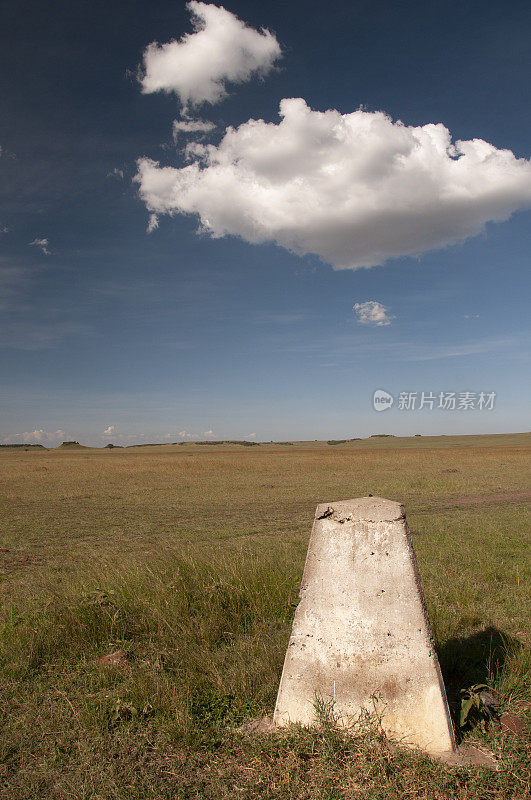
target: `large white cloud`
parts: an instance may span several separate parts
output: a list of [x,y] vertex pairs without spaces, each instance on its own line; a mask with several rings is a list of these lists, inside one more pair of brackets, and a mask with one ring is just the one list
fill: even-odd
[[234,234],[251,243],[273,242],[298,254],[315,253],[338,269],[365,267],[381,264],[391,257],[415,254],[462,240],[480,232],[487,221],[503,221],[518,209],[531,205],[531,163],[480,139],[452,142],[450,133],[441,123],[415,127],[392,121],[385,113],[360,110],[344,115],[334,110],[319,112],[311,110],[302,98],[281,100],[279,124],[251,119],[237,128],[228,127],[218,146],[193,143],[187,147],[188,165],[182,168],[165,167],[147,158],[139,159],[137,177],[142,198],[151,213],[198,215],[201,229],[216,237]]
[[234,15],[222,7],[193,0],[186,5],[193,17],[195,32],[183,36],[179,42],[175,40],[165,44],[151,43],[144,52],[144,74],[141,81],[144,94],[161,91],[177,93],[185,107],[206,102],[213,104],[219,102],[226,94],[225,82],[240,83],[249,80],[254,73],[265,74],[272,68],[274,61],[281,55],[281,49],[274,35],[265,28],[260,32],[247,26]]

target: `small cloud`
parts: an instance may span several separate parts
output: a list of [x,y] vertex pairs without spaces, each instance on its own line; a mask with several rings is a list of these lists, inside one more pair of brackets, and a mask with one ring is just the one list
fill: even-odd
[[49,240],[46,238],[36,238],[28,244],[30,246],[34,246],[39,248],[44,255],[51,255],[51,252],[49,248]]
[[186,34],[180,39],[160,45],[156,42],[150,43],[144,53],[144,72],[141,79],[143,93],[172,92],[177,94],[185,108],[207,102],[213,104],[220,102],[227,94],[226,83],[242,83],[248,81],[254,74],[263,75],[268,73],[281,54],[281,49],[274,35],[266,29],[259,31],[249,27],[234,15],[221,6],[193,0],[187,4],[194,26],[194,33]]
[[15,440],[30,444],[53,444],[59,441],[64,441],[66,437],[65,431],[62,429],[58,429],[55,431],[47,431],[43,429],[38,429],[36,428],[31,431],[27,431],[10,435],[4,439],[5,443]]
[[5,234],[9,232],[9,228],[5,225],[1,225],[0,228],[0,232],[1,234]]
[[180,132],[188,135],[193,134],[204,134],[215,129],[216,126],[212,122],[199,119],[185,119],[181,120],[174,120],[173,125],[173,138],[176,143]]
[[152,213],[149,218],[147,229],[146,229],[148,234],[151,233],[159,227],[159,223],[157,214],[153,213]]
[[115,431],[115,427],[114,425],[110,425],[104,430],[103,435],[106,436],[112,435]]
[[215,436],[214,431],[211,429],[203,432],[203,436],[211,437]]
[[186,431],[187,430],[183,430],[178,433],[180,438],[185,439],[197,439],[199,438],[197,434],[193,434]]
[[118,168],[114,168],[114,169],[107,173],[107,177],[114,177],[118,179],[123,180],[124,176],[124,172],[123,170]]
[[466,314],[462,316],[466,319],[475,319],[480,318],[480,315],[478,314]]
[[395,318],[387,314],[388,309],[379,302],[377,301],[368,301],[361,303],[356,303],[353,307],[358,319],[358,322],[364,324],[372,324],[376,326],[386,326],[391,324],[391,320]]
[[257,434],[254,432],[249,434],[244,438],[248,439],[252,439],[256,438]]
[[8,151],[1,145],[0,146],[0,157],[4,156],[13,160],[17,158],[16,154]]

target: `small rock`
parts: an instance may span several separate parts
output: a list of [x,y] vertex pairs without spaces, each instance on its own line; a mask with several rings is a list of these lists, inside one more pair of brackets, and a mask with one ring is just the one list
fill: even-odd
[[130,668],[130,663],[128,655],[124,650],[118,650],[110,654],[100,657],[99,662],[102,666],[122,669],[126,669]]
[[502,732],[513,735],[524,735],[527,731],[527,725],[523,719],[515,714],[508,712],[503,712],[499,718],[499,722]]
[[500,706],[500,704],[496,696],[490,692],[485,690],[480,692],[480,697],[485,706],[492,712],[497,713]]
[[249,735],[258,734],[265,734],[273,732],[275,729],[273,722],[273,713],[268,713],[261,717],[250,721],[234,729],[236,733],[240,733]]
[[492,753],[478,746],[473,745],[465,741],[453,752],[438,754],[437,759],[443,761],[447,766],[464,767],[478,766],[497,771],[499,767],[498,763]]

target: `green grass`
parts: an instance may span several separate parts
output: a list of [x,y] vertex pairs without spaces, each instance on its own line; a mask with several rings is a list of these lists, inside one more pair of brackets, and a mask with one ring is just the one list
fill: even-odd
[[[316,731],[295,730],[270,736],[246,736],[233,729],[273,708],[315,507],[320,502],[372,493],[404,502],[413,536],[429,613],[452,708],[456,712],[460,689],[482,681],[494,685],[507,709],[529,698],[529,564],[525,514],[530,435],[500,437],[433,437],[367,440],[329,446],[325,443],[294,443],[292,447],[184,446],[119,450],[3,451],[0,455],[2,537],[0,543],[0,800],[196,798],[398,798],[521,799],[529,797],[528,740],[491,731],[467,733],[491,749],[500,760],[500,771],[450,769],[389,742],[370,724],[361,737],[348,737],[328,725]],[[119,648],[128,654],[129,666],[107,669],[99,658]]]

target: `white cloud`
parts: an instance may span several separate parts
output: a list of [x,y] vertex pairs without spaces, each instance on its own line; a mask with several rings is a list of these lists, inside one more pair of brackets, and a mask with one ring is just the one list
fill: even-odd
[[187,134],[204,134],[215,129],[216,126],[212,122],[199,119],[183,119],[179,120],[174,120],[172,128],[174,140],[176,143],[180,132]]
[[466,314],[464,315],[463,315],[465,319],[475,319],[480,318],[480,315],[478,314]]
[[248,439],[252,439],[256,438],[257,434],[253,432],[254,433],[251,433],[244,438]]
[[51,253],[49,246],[49,240],[46,238],[36,238],[28,244],[31,246],[34,246],[39,248],[44,255],[50,255]]
[[384,263],[388,258],[415,254],[454,243],[479,233],[487,221],[504,221],[516,210],[531,206],[531,163],[480,139],[452,143],[449,131],[440,123],[414,127],[392,121],[385,113],[359,110],[343,115],[337,111],[313,112],[301,98],[281,100],[279,124],[251,119],[237,128],[228,127],[218,146],[195,143],[186,150],[190,163],[183,168],[165,167],[147,158],[139,159],[137,177],[142,198],[151,213],[198,215],[201,230],[216,238],[234,234],[251,243],[273,242],[300,255],[314,253],[338,269],[368,267]]
[[112,435],[115,431],[115,427],[114,425],[110,425],[103,431],[103,435],[106,436]]
[[152,213],[149,218],[148,224],[146,230],[148,234],[151,233],[159,227],[158,215],[154,213]]
[[197,434],[193,434],[186,431],[187,430],[183,430],[178,433],[180,438],[185,439],[197,439],[199,438]]
[[203,432],[203,436],[211,437],[215,436],[214,431],[211,429]]
[[388,309],[379,302],[377,301],[367,301],[362,303],[356,303],[353,307],[359,322],[363,324],[373,324],[377,326],[386,326],[391,324],[391,320],[393,317],[387,314]]
[[265,75],[271,69],[274,62],[281,54],[281,49],[274,35],[264,28],[261,32],[251,28],[223,7],[193,0],[186,5],[192,16],[195,32],[165,44],[151,43],[144,52],[144,73],[141,80],[143,93],[151,93],[160,91],[177,93],[184,107],[208,102],[214,105],[226,96],[225,82],[240,83],[249,80],[254,73]]
[[115,168],[114,169],[107,173],[107,177],[114,177],[118,179],[123,180],[124,176],[124,169]]
[[3,441],[7,443],[14,440],[19,440],[22,442],[30,444],[52,444],[65,439],[66,433],[61,429],[52,432],[41,429],[34,429],[34,430],[24,432],[20,434],[14,434],[5,438]]

